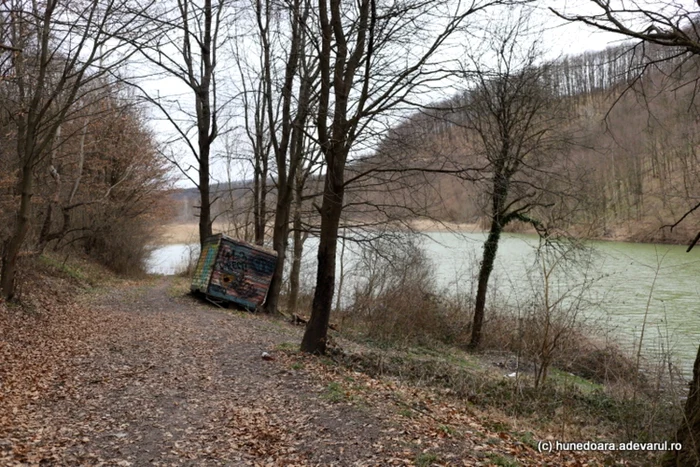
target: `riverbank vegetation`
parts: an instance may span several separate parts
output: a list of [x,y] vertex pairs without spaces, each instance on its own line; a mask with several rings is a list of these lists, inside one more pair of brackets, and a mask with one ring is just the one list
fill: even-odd
[[[617,337],[588,319],[595,304],[586,293],[593,279],[581,277],[586,255],[580,246],[562,244],[543,248],[539,264],[535,264],[533,286],[540,288],[540,293],[533,293],[531,301],[514,306],[495,293],[490,297],[487,318],[487,329],[479,353],[468,352],[478,277],[476,272],[445,290],[436,286],[433,264],[419,247],[410,240],[398,248],[395,241],[364,248],[355,263],[343,272],[353,280],[345,301],[336,303],[329,354],[332,364],[373,376],[389,377],[420,386],[435,388],[479,411],[496,411],[506,432],[526,425],[555,433],[558,439],[590,439],[614,441],[670,439],[682,416],[685,379],[668,354],[637,360],[629,347],[620,347]],[[610,453],[610,459],[654,463],[663,453]],[[564,289],[548,284],[558,267],[577,278]],[[351,397],[352,390],[338,389],[343,398]],[[299,309],[306,310],[308,295],[302,297]],[[305,320],[295,315],[294,322]]]
[[[153,135],[146,127],[144,116],[131,102],[127,90],[116,84],[92,81],[86,95],[72,109],[70,115],[45,136],[44,150],[25,162],[22,154],[5,151],[0,154],[0,241],[3,245],[4,298],[12,298],[26,271],[27,258],[40,255],[45,251],[52,251],[62,255],[85,254],[118,273],[142,275],[157,228],[169,215],[167,195],[170,184],[167,166],[158,153]],[[4,83],[6,93],[1,98],[0,118],[5,146],[9,148],[23,145],[24,131],[12,114],[24,112],[21,103],[14,102],[10,84]],[[31,173],[32,185],[24,194],[17,184],[22,164]],[[15,255],[9,245],[16,241],[22,243],[21,254]],[[25,196],[32,207],[23,212],[18,201]],[[26,230],[17,219],[26,219]]]

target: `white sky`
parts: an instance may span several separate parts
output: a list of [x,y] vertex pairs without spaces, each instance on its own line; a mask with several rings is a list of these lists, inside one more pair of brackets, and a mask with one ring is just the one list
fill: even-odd
[[[593,4],[588,0],[543,0],[536,3],[532,21],[541,25],[542,32],[540,36],[543,51],[546,59],[553,59],[561,56],[603,49],[609,45],[625,41],[622,36],[593,29],[579,23],[569,23],[558,18],[549,11],[549,6],[567,14],[588,14],[596,11]],[[193,102],[192,91],[174,78],[145,81],[141,84],[149,93],[172,97],[172,100],[182,107],[192,109]],[[148,114],[153,117],[150,122],[156,136],[162,142],[168,141],[175,134],[170,124],[157,117],[162,116],[155,110],[151,110]],[[658,9],[660,4],[673,7],[678,5],[693,10],[697,10],[692,1],[685,0],[676,3],[639,0],[637,4]],[[222,174],[226,170],[223,162],[214,162],[212,169],[212,182],[227,180]],[[232,63],[222,63],[223,67],[229,66],[229,70],[223,70],[218,84],[222,86],[227,78],[235,75]],[[250,178],[250,172],[241,167],[236,169],[237,174],[233,174],[234,179]],[[221,154],[224,150],[224,136],[220,136],[212,153]],[[501,10],[490,12],[491,21],[496,21],[508,13]],[[181,187],[191,187],[192,183],[183,178],[176,184]],[[171,149],[185,155],[188,150],[183,146],[177,150],[178,145],[171,145]],[[195,165],[192,156],[183,158],[184,163]],[[442,95],[453,93],[457,90],[446,89],[441,91]],[[234,118],[230,121],[233,126],[240,122]],[[619,0],[621,1],[631,5],[631,0]],[[222,89],[222,97],[226,94],[226,90]],[[236,107],[235,103],[230,106],[232,110]],[[238,142],[239,147],[245,142]],[[454,46],[449,50],[457,50]],[[229,90],[228,94],[234,92]]]

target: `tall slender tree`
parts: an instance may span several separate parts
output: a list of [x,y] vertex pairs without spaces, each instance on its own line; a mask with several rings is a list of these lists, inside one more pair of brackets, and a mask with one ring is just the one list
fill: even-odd
[[433,66],[432,60],[449,41],[450,37],[472,16],[490,7],[519,3],[511,1],[472,1],[465,4],[446,1],[429,2],[411,1],[401,3],[364,0],[349,4],[336,0],[319,0],[313,19],[321,34],[316,45],[319,60],[320,82],[318,113],[316,120],[317,139],[325,164],[324,186],[321,204],[318,208],[321,220],[316,285],[311,314],[301,345],[303,352],[324,353],[335,285],[337,243],[345,191],[345,170],[350,154],[372,123],[411,99],[426,84],[441,80],[448,65],[441,67]]
[[467,91],[460,107],[455,114],[455,123],[464,129],[468,150],[474,153],[467,159],[472,165],[481,167],[479,178],[487,196],[489,205],[487,209],[488,233],[479,272],[470,347],[477,348],[481,342],[489,280],[494,266],[500,238],[504,228],[513,221],[527,222],[538,229],[542,229],[542,223],[530,215],[533,210],[550,205],[553,181],[559,178],[552,169],[555,165],[554,154],[563,155],[562,140],[556,130],[557,124],[562,121],[561,102],[547,77],[550,73],[550,65],[537,63],[540,57],[536,45],[523,46],[527,42],[528,14],[512,15],[510,20],[496,27],[489,45],[491,66],[479,63],[484,59],[483,53],[468,60],[469,76],[474,77],[475,83],[472,89]]
[[[171,125],[176,135],[170,143],[178,143],[185,146],[196,161],[196,167],[183,162],[177,156],[177,151],[171,151],[165,154],[198,189],[200,195],[199,218],[199,238],[201,243],[212,234],[213,218],[212,214],[211,169],[212,148],[221,131],[225,117],[225,108],[232,99],[222,98],[217,77],[221,70],[221,56],[222,45],[228,38],[229,28],[234,16],[233,0],[178,0],[174,2],[152,2],[144,9],[135,3],[133,13],[144,24],[138,36],[115,36],[129,43],[148,64],[154,67],[156,75],[162,79],[173,78],[191,91],[194,103],[193,109],[183,105],[178,96],[160,95],[160,90],[154,91],[146,88],[139,82],[131,80],[130,84],[140,89],[144,98],[155,106]],[[196,177],[190,175],[191,167],[196,171]]]
[[309,36],[306,24],[311,13],[311,6],[307,0],[293,0],[288,6],[288,17],[289,35],[280,78],[281,88],[278,102],[273,97],[273,49],[270,28],[270,21],[274,13],[271,0],[265,0],[264,4],[259,0],[256,8],[259,30],[262,40],[264,62],[263,69],[268,119],[271,125],[270,138],[275,160],[276,172],[275,183],[277,190],[272,243],[277,255],[277,262],[269,288],[265,306],[266,312],[276,313],[282,288],[290,228],[290,219],[294,195],[294,182],[303,162],[303,155],[306,137],[306,123],[310,115],[312,97],[316,83],[317,74],[307,47]]
[[[260,54],[255,54],[258,58],[257,66],[251,66],[248,61],[248,53],[249,49],[238,41],[234,41],[234,55],[236,62],[241,90],[240,96],[242,104],[244,131],[250,147],[250,154],[241,158],[252,165],[253,173],[252,197],[254,241],[256,245],[263,245],[265,241],[265,236],[269,214],[267,202],[270,191],[268,184],[270,173],[271,152],[270,129],[267,119],[268,115],[267,96],[263,74],[264,57]],[[240,155],[236,155],[233,159],[241,159]]]

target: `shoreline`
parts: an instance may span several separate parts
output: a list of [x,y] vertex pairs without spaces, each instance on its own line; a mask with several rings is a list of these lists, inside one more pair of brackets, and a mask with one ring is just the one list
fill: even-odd
[[436,232],[474,233],[484,233],[487,231],[478,224],[474,223],[460,223],[444,221],[439,221],[427,219],[415,219],[408,222],[411,228],[419,232],[425,233]]
[[[197,223],[173,222],[158,227],[158,233],[152,245],[158,247],[176,244],[182,244],[197,243],[199,227]],[[465,233],[487,233],[486,229],[475,223],[461,223],[423,219],[413,219],[405,225],[396,227],[405,229],[407,224],[412,229],[420,233],[442,232]],[[575,238],[594,241],[668,245],[687,246],[692,236],[686,238],[682,235],[673,236],[676,238],[656,239],[652,238],[644,240],[632,234],[616,231],[610,236],[596,236],[590,237],[576,236]],[[222,233],[227,229],[220,223],[213,223],[213,233]],[[503,233],[536,234],[532,228],[517,232],[505,232]]]

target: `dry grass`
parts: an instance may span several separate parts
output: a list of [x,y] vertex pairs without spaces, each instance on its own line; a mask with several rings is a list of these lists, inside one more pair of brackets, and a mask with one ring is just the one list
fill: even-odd
[[[341,355],[341,362],[372,374],[388,374],[430,386],[442,387],[482,408],[495,408],[517,419],[534,417],[550,427],[558,424],[566,413],[566,429],[560,435],[601,436],[616,440],[633,439],[658,441],[666,438],[675,427],[679,414],[678,381],[663,375],[664,368],[650,364],[639,368],[631,357],[614,344],[590,337],[593,331],[581,323],[549,317],[549,334],[543,332],[541,312],[520,313],[505,306],[492,306],[487,312],[481,354],[468,354],[463,351],[470,339],[473,304],[472,296],[450,296],[437,290],[430,272],[430,264],[419,250],[410,248],[402,253],[390,248],[365,257],[362,269],[367,276],[354,290],[352,302],[336,315],[344,335],[375,349],[368,352]],[[560,337],[548,356],[549,377],[545,380],[538,371],[544,365],[538,350],[545,344],[554,345],[547,335]],[[494,378],[493,367],[500,369]]]
[[485,232],[484,228],[480,225],[475,223],[462,223],[443,221],[438,221],[430,219],[412,219],[409,223],[412,229],[421,232],[449,232],[472,233]]
[[[158,233],[158,237],[155,243],[159,245],[181,244],[198,243],[199,231],[199,225],[196,223],[172,223],[161,226]],[[220,233],[225,231],[224,224],[214,222],[213,227],[213,233]]]
[[524,341],[537,341],[540,337],[532,327],[525,325],[520,333],[517,316],[491,311],[486,325],[482,352],[475,354],[466,353],[462,349],[469,339],[471,314],[442,300],[405,291],[397,291],[362,306],[376,312],[342,316],[344,333],[371,349],[363,352],[340,353],[340,363],[372,375],[390,375],[425,386],[442,388],[482,410],[496,410],[509,416],[514,424],[533,423],[540,429],[562,429],[558,436],[568,439],[588,439],[661,441],[668,438],[677,424],[680,412],[678,380],[659,385],[655,381],[663,369],[647,365],[640,370],[636,368],[634,360],[615,345],[586,337],[584,328],[573,330],[553,361],[546,384],[535,387],[536,363],[521,350]]

